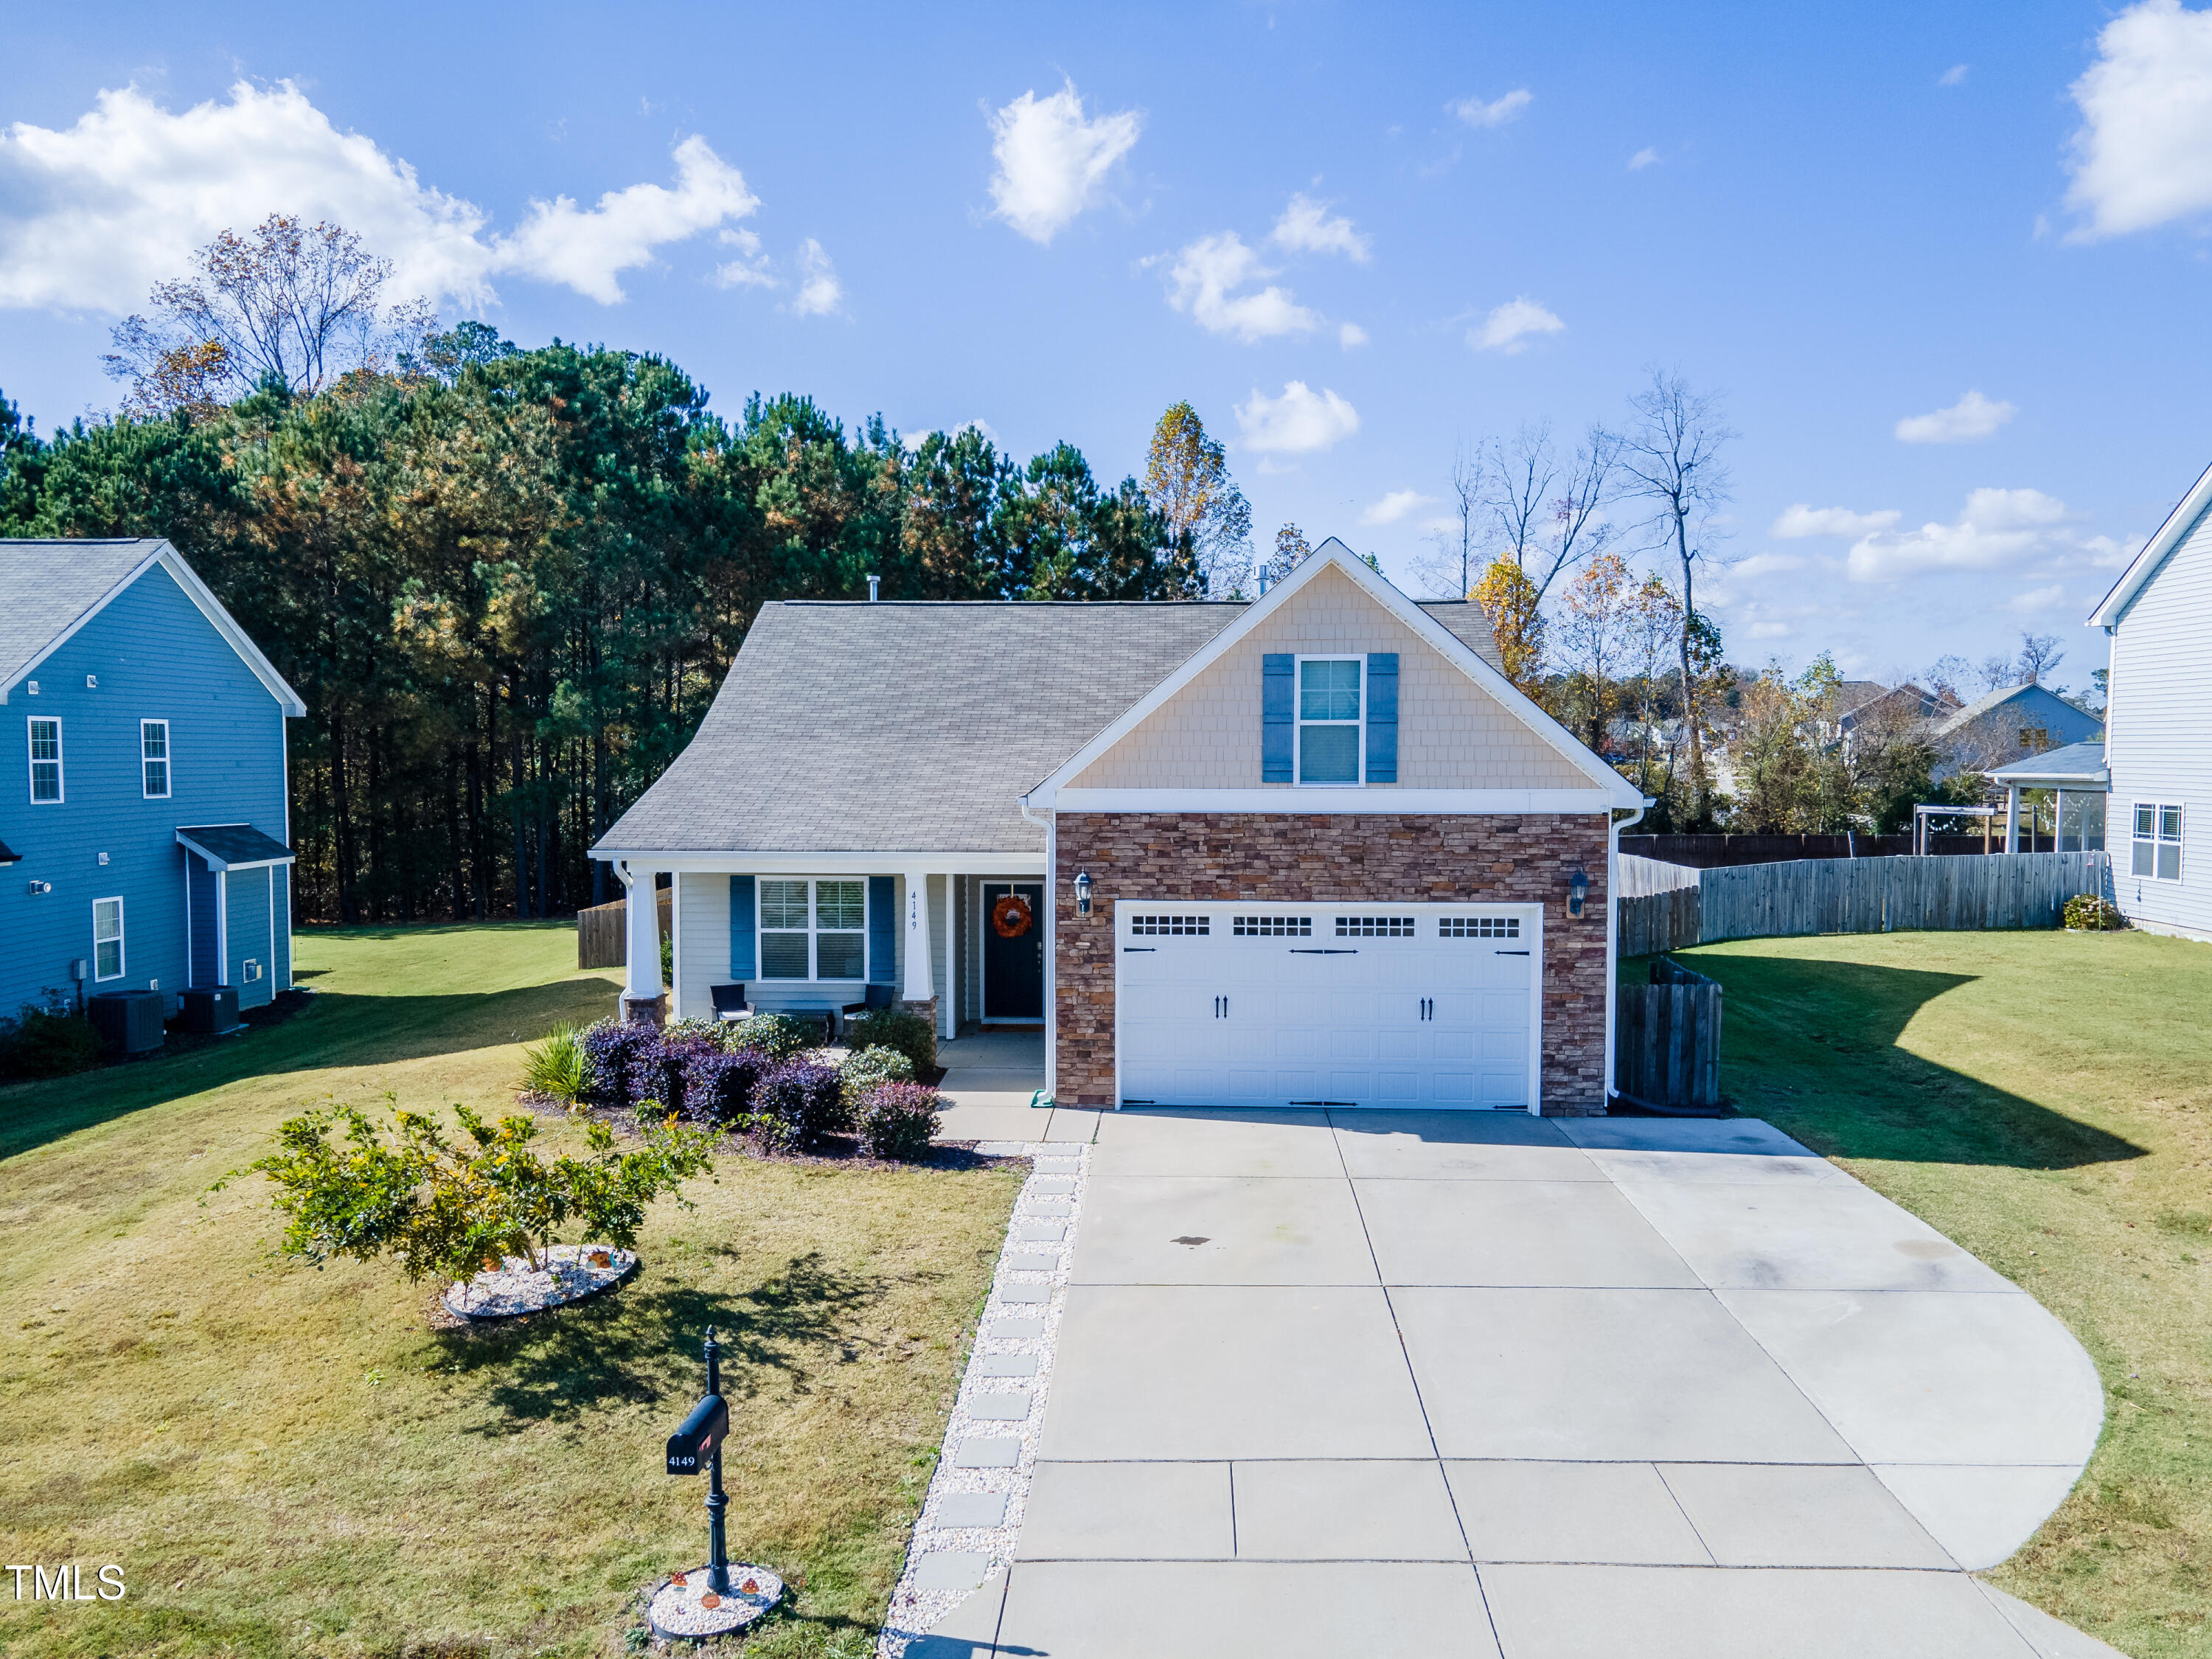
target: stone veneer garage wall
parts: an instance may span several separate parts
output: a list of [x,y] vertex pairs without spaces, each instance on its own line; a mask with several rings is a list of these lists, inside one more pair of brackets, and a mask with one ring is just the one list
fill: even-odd
[[[1607,818],[1602,815],[1297,815],[1091,813],[1061,811],[1056,817],[1055,945],[1056,1097],[1064,1105],[1105,1106],[1114,1101],[1114,904],[1119,900],[1168,901],[1540,902],[1545,906],[1540,1097],[1547,1115],[1595,1115],[1603,1112]],[[1591,880],[1583,918],[1570,919],[1565,913],[1568,874],[1579,866]],[[1094,884],[1092,915],[1077,916],[1073,879],[1087,869]]]

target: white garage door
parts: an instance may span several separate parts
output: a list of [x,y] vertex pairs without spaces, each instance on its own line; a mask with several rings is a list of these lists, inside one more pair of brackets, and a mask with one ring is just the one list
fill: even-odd
[[1540,1012],[1540,907],[1360,902],[1304,905],[1116,903],[1118,1086],[1124,1103],[1243,1106],[1312,1105],[1535,1109]]

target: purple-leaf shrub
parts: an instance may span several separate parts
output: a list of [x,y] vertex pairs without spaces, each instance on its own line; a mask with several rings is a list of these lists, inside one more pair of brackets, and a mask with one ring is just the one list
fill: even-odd
[[757,1084],[752,1098],[755,1121],[762,1134],[785,1152],[811,1150],[838,1121],[844,1109],[840,1076],[834,1067],[803,1061],[793,1061],[766,1074]]
[[939,1092],[935,1088],[911,1082],[894,1081],[878,1085],[861,1095],[855,1113],[860,1136],[867,1151],[877,1158],[902,1161],[918,1161],[928,1156],[931,1140],[939,1129]]
[[592,1106],[620,1110],[632,1108],[641,1097],[636,1091],[641,1061],[659,1049],[659,1034],[648,1025],[607,1019],[592,1025],[582,1036],[587,1070],[582,1097]]
[[763,1055],[748,1051],[725,1052],[716,1049],[691,1056],[686,1063],[683,1084],[684,1109],[688,1116],[701,1125],[732,1126],[742,1122],[754,1109],[754,1091],[770,1067]]

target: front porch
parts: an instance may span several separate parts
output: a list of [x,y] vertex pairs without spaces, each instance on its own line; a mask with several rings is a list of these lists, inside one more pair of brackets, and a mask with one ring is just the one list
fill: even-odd
[[[864,854],[753,854],[684,860],[671,876],[669,984],[661,986],[656,906],[630,905],[624,1004],[647,1017],[713,1018],[716,987],[744,986],[744,1001],[755,1011],[833,1014],[883,995],[926,1015],[947,1045],[967,1026],[1043,1034],[1048,910],[1041,856],[988,854],[903,866]],[[651,889],[664,872],[636,858],[615,862],[632,891]]]

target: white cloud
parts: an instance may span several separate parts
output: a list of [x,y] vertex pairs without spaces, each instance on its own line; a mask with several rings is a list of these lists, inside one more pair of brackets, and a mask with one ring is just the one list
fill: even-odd
[[2066,597],[2063,584],[2054,584],[2021,592],[2008,602],[2006,609],[2016,614],[2028,614],[2054,609],[2062,604]]
[[1395,523],[1418,509],[1432,503],[1435,499],[1409,489],[1389,492],[1365,509],[1361,514],[1360,522],[1363,526],[1377,526]]
[[1445,111],[1468,125],[1479,129],[1495,128],[1508,124],[1518,117],[1533,100],[1533,94],[1525,88],[1516,88],[1488,103],[1474,96],[1446,103]]
[[1280,397],[1270,398],[1255,388],[1248,402],[1234,406],[1244,448],[1261,455],[1308,453],[1325,450],[1357,431],[1359,422],[1356,410],[1346,400],[1326,387],[1316,394],[1303,380],[1288,380]]
[[761,251],[761,239],[751,231],[740,228],[722,230],[717,240],[723,245],[738,250],[738,258],[717,265],[714,273],[715,283],[725,288],[745,286],[772,288],[778,285],[767,258]]
[[1785,509],[1771,527],[1770,534],[1780,538],[1796,538],[1818,536],[1858,537],[1894,526],[1901,515],[1897,510],[1885,509],[1863,514],[1843,507],[1814,508],[1807,504],[1795,504]]
[[1229,290],[1277,274],[1261,264],[1258,255],[1233,232],[1224,232],[1192,241],[1176,255],[1170,270],[1170,304],[1185,313],[1212,333],[1230,334],[1248,343],[1265,338],[1310,332],[1322,321],[1319,314],[1297,304],[1290,290],[1271,284],[1252,293],[1231,295]]
[[1893,432],[1899,441],[1918,443],[1943,443],[1974,441],[1991,435],[2016,413],[2015,406],[2008,402],[1990,400],[1978,391],[1970,390],[1954,405],[1928,414],[1899,419]]
[[799,270],[799,288],[790,309],[799,316],[831,315],[842,309],[842,289],[833,264],[819,241],[811,237],[803,241],[798,257]]
[[675,189],[642,182],[603,194],[592,209],[580,209],[567,196],[532,202],[529,216],[514,234],[498,242],[495,265],[567,285],[606,305],[624,298],[617,274],[648,263],[657,245],[681,240],[751,214],[760,206],[737,169],[721,161],[704,139],[696,135],[681,142],[672,152],[678,171]]
[[1341,348],[1348,350],[1367,343],[1369,337],[1367,331],[1358,324],[1347,321],[1340,324],[1339,327],[1339,341]]
[[1559,318],[1545,307],[1522,296],[1492,308],[1480,328],[1468,330],[1468,343],[1476,349],[1496,349],[1510,356],[1525,349],[1530,336],[1560,331],[1565,326]]
[[410,166],[359,133],[343,133],[292,84],[283,81],[264,88],[241,80],[228,96],[173,114],[134,88],[100,92],[92,110],[62,131],[17,123],[0,133],[0,307],[50,307],[122,313],[143,305],[154,282],[185,274],[192,252],[228,228],[245,232],[274,212],[342,223],[396,265],[392,294],[478,307],[497,298],[491,279],[512,274],[564,284],[606,304],[623,298],[618,274],[649,263],[659,247],[750,216],[760,206],[741,175],[696,136],[675,147],[675,186],[641,184],[605,194],[588,210],[563,197],[535,201],[512,234],[486,234],[490,216],[477,205],[422,183]]
[[1285,251],[1340,253],[1362,264],[1370,261],[1371,249],[1370,238],[1356,230],[1348,217],[1327,216],[1329,204],[1313,200],[1301,193],[1294,193],[1268,239]]
[[1057,93],[1041,100],[1029,91],[990,115],[996,171],[989,185],[994,214],[1021,235],[1042,246],[1100,198],[1108,172],[1137,142],[1146,119],[1141,111],[1128,110],[1088,118],[1071,80]]
[[1641,170],[1659,162],[1662,158],[1655,148],[1646,147],[1640,149],[1631,157],[1627,164],[1629,170]]
[[2069,89],[2084,120],[2070,139],[2069,205],[2086,216],[2072,240],[2085,240],[2145,229],[2212,209],[2212,11],[2185,9],[2176,0],[2142,0],[2110,19],[2098,37],[2099,58]]
[[1771,574],[1792,571],[1804,568],[1808,562],[1800,556],[1767,553],[1762,553],[1737,561],[1726,567],[1728,575],[1734,578],[1752,579]]
[[1953,66],[1938,77],[1937,84],[1941,87],[1954,87],[1963,83],[1968,75],[1969,64],[1962,63]]
[[1847,560],[1848,573],[1856,580],[1892,580],[1941,568],[1988,569],[2051,550],[2080,547],[2079,540],[2064,533],[2067,509],[2063,502],[2033,489],[2008,489],[1984,488],[1971,491],[1960,515],[1949,525],[1929,522],[1913,531],[1881,531],[1864,536],[1850,548]]

